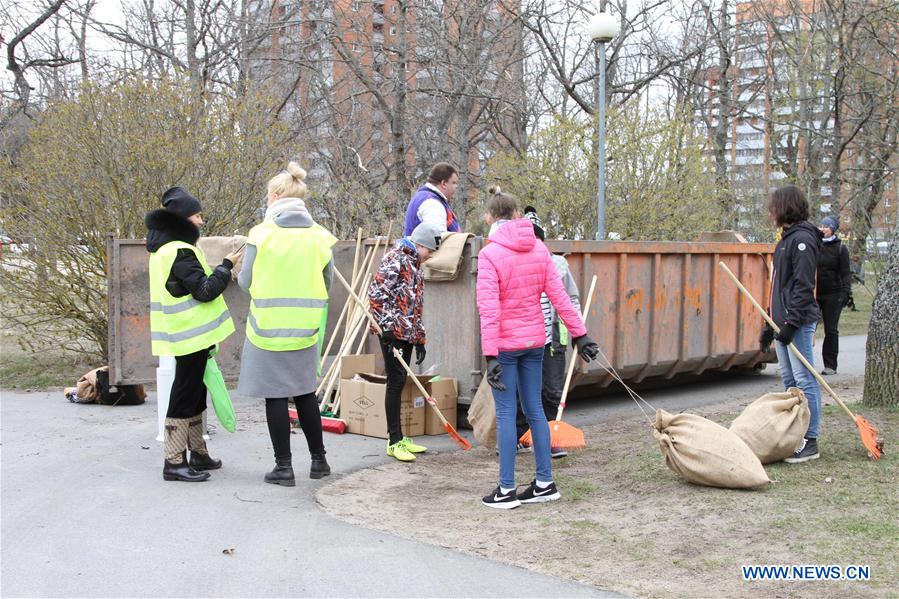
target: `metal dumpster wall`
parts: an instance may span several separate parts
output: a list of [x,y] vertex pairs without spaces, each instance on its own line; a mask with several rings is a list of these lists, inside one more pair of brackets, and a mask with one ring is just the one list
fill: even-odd
[[[148,256],[144,240],[112,240],[109,249],[108,279],[109,331],[108,354],[111,384],[155,383],[155,370],[159,362],[150,352],[149,315]],[[224,296],[236,328],[235,333],[222,343],[216,360],[226,379],[234,381],[239,373],[240,355],[245,337],[245,325],[249,307],[249,296],[233,281],[225,291]],[[333,249],[335,265],[348,277],[352,272],[355,241],[339,241]],[[331,332],[347,297],[346,292],[335,279],[330,296],[327,335]]]
[[[551,241],[547,244],[552,251],[565,254],[584,298],[593,274],[598,276],[596,297],[587,318],[587,329],[623,378],[636,383],[650,376],[673,377],[680,374],[698,374],[710,369],[725,370],[736,366],[751,367],[768,359],[758,348],[758,337],[763,321],[718,266],[719,261],[726,262],[763,306],[767,306],[770,286],[769,265],[774,245],[736,243]],[[578,368],[578,385],[608,385],[613,379],[597,362]]]
[[[649,376],[673,377],[680,374],[698,374],[706,370],[750,367],[769,358],[758,351],[757,340],[762,321],[716,265],[723,259],[764,306],[768,300],[771,244],[719,243],[551,241],[547,244],[553,252],[565,253],[584,299],[593,273],[598,276],[596,297],[587,318],[587,329],[624,378],[636,383]],[[436,364],[438,373],[458,379],[460,403],[469,403],[481,378],[480,334],[475,298],[477,255],[484,241],[473,237],[465,248],[460,274],[455,281],[426,283],[424,323],[428,338],[428,356],[421,371]],[[110,317],[109,363],[114,384],[145,383],[155,380],[156,359],[150,355],[147,256],[143,241],[115,240],[110,250],[109,287]],[[238,330],[223,345],[220,366],[226,377],[234,381],[239,371],[239,356],[243,343],[248,296],[232,284],[224,294]],[[577,369],[575,384],[607,386],[613,379],[595,362]],[[347,278],[351,273],[355,242],[342,241],[334,248],[335,264]],[[342,286],[332,285],[328,324],[329,336],[347,296]],[[366,350],[381,355],[373,336],[369,338]]]

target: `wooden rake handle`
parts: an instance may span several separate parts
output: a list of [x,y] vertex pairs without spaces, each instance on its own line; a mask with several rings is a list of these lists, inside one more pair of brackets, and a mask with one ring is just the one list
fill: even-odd
[[[854,413],[846,405],[824,379],[799,351],[793,343],[789,343],[789,348],[793,355],[797,357],[804,366],[813,374],[820,384],[847,414],[851,419],[856,420]],[[764,309],[728,267],[723,261],[719,261],[719,265],[733,281],[742,293],[746,296],[776,333],[780,333],[780,329],[775,323]]]
[[[560,403],[555,420],[560,421],[563,413],[567,404],[567,396],[575,365],[578,359],[577,348],[573,347],[573,356],[571,362],[568,367],[561,397]],[[597,277],[595,274],[592,279],[589,291],[584,305],[581,314],[582,321],[585,321],[586,315],[591,305],[597,281]],[[573,345],[573,338],[571,341]]]

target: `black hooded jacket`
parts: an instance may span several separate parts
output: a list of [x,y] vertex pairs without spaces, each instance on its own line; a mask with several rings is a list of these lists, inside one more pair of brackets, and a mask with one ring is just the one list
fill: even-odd
[[820,321],[821,313],[814,296],[818,259],[821,247],[822,233],[808,221],[802,221],[784,229],[781,239],[776,246],[773,261],[774,267],[769,308],[772,319],[780,327],[787,323],[796,328]]
[[848,249],[843,245],[840,239],[837,237],[830,241],[823,242],[818,261],[818,268],[817,293],[819,297],[835,294],[842,294],[843,298],[847,298],[851,292],[851,273]]
[[[232,263],[226,259],[207,277],[203,268],[194,252],[188,249],[179,249],[166,283],[166,290],[177,298],[190,294],[197,300],[203,302],[211,301],[223,293],[231,279]],[[186,218],[164,209],[157,209],[146,214],[145,223],[148,229],[146,245],[148,252],[153,253],[166,244],[175,240],[195,245],[200,236],[199,229]]]

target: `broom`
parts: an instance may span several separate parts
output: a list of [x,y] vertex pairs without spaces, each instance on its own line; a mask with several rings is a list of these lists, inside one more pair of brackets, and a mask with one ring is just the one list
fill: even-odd
[[[878,429],[861,416],[854,414],[838,396],[825,380],[797,349],[794,344],[790,343],[789,347],[792,352],[800,361],[816,378],[821,385],[853,421],[858,429],[861,440],[872,458],[878,460],[883,454],[883,441],[879,439]],[[781,330],[723,261],[718,264],[728,275],[742,292],[747,297],[776,333]]]
[[[555,419],[549,423],[551,437],[550,441],[551,447],[567,449],[575,449],[587,447],[583,431],[561,420],[567,401],[567,396],[574,369],[578,356],[575,350],[567,371],[559,407]],[[598,276],[594,275],[592,279],[587,298],[582,310],[581,316],[584,321],[591,305]],[[518,442],[528,446],[532,445],[532,436],[530,428],[522,436]]]
[[[428,394],[401,355],[394,349],[394,354],[402,365],[411,376],[416,385],[422,393],[428,404],[437,414],[442,422],[444,429],[450,437],[454,439],[463,449],[467,450],[472,448],[471,443],[460,435],[453,426],[452,424],[447,421],[439,409],[436,404],[436,400]],[[361,312],[365,314],[379,335],[381,334],[381,328],[368,310],[368,306],[358,296],[351,288],[344,278],[336,268],[333,273],[344,286],[349,294],[357,303]]]

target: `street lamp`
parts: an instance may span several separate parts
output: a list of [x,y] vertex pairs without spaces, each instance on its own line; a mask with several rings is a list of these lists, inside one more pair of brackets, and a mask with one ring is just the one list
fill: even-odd
[[597,223],[596,240],[604,240],[606,236],[605,215],[605,78],[606,65],[605,44],[610,41],[618,34],[620,29],[619,23],[611,14],[604,12],[598,12],[591,17],[586,26],[586,33],[590,39],[598,44],[599,66],[598,120],[597,124],[598,138],[598,178],[597,201]]

